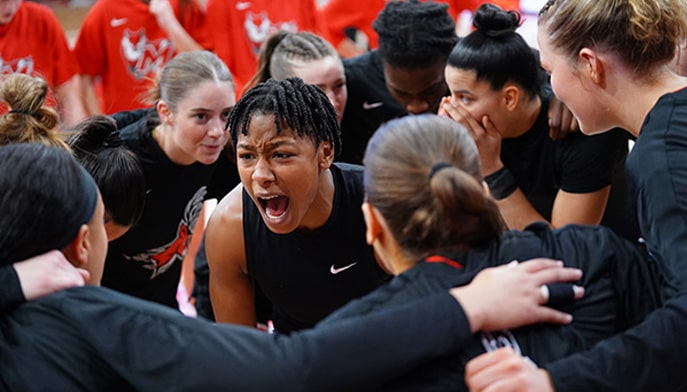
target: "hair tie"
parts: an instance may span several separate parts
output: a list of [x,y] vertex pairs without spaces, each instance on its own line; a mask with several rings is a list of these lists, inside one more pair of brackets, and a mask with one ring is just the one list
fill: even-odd
[[435,174],[441,170],[449,167],[453,167],[453,165],[445,162],[440,162],[435,164],[431,167],[428,178],[431,180]]
[[104,146],[107,147],[116,148],[122,146],[123,142],[122,138],[119,136],[119,132],[115,131],[110,133],[104,141]]
[[7,113],[21,114],[30,115],[35,117],[36,113],[28,111],[29,110],[16,109],[12,109]]

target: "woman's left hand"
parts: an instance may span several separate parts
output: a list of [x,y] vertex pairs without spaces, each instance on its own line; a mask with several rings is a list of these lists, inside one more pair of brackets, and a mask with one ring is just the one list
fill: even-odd
[[483,116],[480,123],[464,108],[459,105],[452,105],[449,100],[443,99],[439,110],[439,114],[450,118],[456,121],[465,127],[470,133],[478,148],[481,160],[482,174],[485,176],[493,173],[502,168],[503,164],[500,159],[501,143],[502,138],[500,133],[494,124],[487,115]]

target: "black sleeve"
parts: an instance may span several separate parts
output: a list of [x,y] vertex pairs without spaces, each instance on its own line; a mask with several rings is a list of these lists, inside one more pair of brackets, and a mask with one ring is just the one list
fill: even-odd
[[13,265],[5,265],[0,268],[0,314],[8,311],[20,304],[26,301],[21,288],[20,282]]
[[457,301],[445,292],[396,307],[389,307],[373,314],[288,335],[272,335],[250,328],[227,324],[221,325],[186,317],[172,310],[103,289],[70,289],[70,300],[61,302],[59,315],[78,327],[77,333],[89,340],[89,344],[109,366],[136,390],[252,390],[309,391],[370,389],[434,357],[446,354],[466,344],[471,336],[467,319]]
[[679,390],[687,385],[684,369],[684,365],[687,361],[687,340],[683,336],[687,328],[687,295],[683,294],[667,302],[664,307],[653,312],[644,322],[620,335],[600,342],[590,351],[576,354],[552,363],[546,366],[557,392],[600,391],[670,391]]
[[560,142],[559,165],[561,172],[561,190],[571,193],[587,193],[596,191],[611,184],[614,169],[618,160],[623,159],[628,148],[627,139],[622,130],[616,129],[611,131],[596,135],[588,136],[580,134],[569,135]]

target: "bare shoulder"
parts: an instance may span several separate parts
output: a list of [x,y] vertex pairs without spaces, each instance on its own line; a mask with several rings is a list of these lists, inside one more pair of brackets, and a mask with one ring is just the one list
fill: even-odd
[[242,197],[243,189],[240,183],[235,188],[222,199],[212,213],[206,229],[206,250],[208,261],[211,267],[216,267],[219,263],[224,266],[231,265],[239,265],[242,270],[245,270],[245,257],[243,227],[242,216]]

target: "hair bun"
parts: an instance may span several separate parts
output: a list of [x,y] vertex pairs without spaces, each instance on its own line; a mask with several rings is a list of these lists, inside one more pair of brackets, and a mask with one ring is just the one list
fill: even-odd
[[521,20],[520,14],[516,11],[505,11],[493,4],[482,4],[477,10],[473,20],[473,26],[480,32],[486,36],[492,38],[496,38],[515,33],[516,29],[520,26]]

